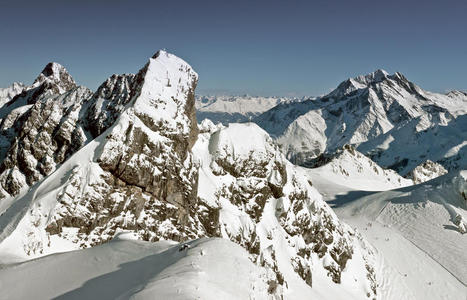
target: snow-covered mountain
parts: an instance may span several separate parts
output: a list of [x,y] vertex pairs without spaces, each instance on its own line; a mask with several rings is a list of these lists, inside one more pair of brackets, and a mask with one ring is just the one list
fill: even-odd
[[428,160],[438,162],[448,169],[459,169],[467,167],[467,161],[464,154],[467,137],[466,123],[467,103],[467,94],[456,90],[445,95],[428,92],[423,90],[399,73],[390,75],[381,69],[367,75],[349,79],[343,82],[332,92],[325,96],[297,103],[283,103],[260,115],[254,121],[271,134],[281,146],[288,158],[298,164],[306,164],[323,153],[330,153],[347,144],[356,146],[359,151],[369,156],[381,166],[391,168],[404,175],[420,164]]
[[0,88],[0,107],[2,106],[9,101],[18,94],[22,92],[25,87],[26,86],[22,83],[14,82],[12,85],[6,88]]
[[[98,249],[59,255],[55,253],[97,246],[110,241],[122,231],[136,239],[154,242],[167,239],[173,243],[203,238],[221,237],[240,245],[246,252],[239,251],[237,246],[227,243],[224,248],[242,263],[238,270],[250,270],[258,283],[260,297],[297,299],[309,295],[325,299],[375,297],[378,293],[378,255],[359,233],[340,221],[300,168],[290,163],[265,131],[253,123],[216,126],[208,121],[202,123],[199,131],[196,120],[194,91],[198,76],[185,61],[164,51],[158,51],[136,75],[113,75],[94,93],[77,85],[63,67],[54,63],[47,65],[35,82],[1,108],[4,146],[0,176],[4,194],[0,204],[0,262],[7,264],[51,254],[60,261],[81,257],[103,258]],[[78,275],[72,285],[56,287],[49,296],[61,295],[89,278],[103,274],[91,268],[87,274]],[[52,268],[56,260],[49,257],[21,265],[24,271],[36,274],[45,268]],[[166,250],[175,255],[147,258],[155,263],[162,260],[184,270],[190,258],[178,264],[180,246]],[[122,251],[135,251],[133,260],[150,255],[143,248],[151,246],[143,244],[139,246],[122,246]],[[165,285],[155,283],[158,288],[146,284],[138,295],[149,297]],[[7,291],[12,298],[35,294],[33,286],[22,291]],[[118,258],[104,261],[101,266],[106,270],[115,269]],[[218,274],[219,270],[204,269],[223,283],[229,279]],[[6,278],[18,267],[10,266],[1,271],[0,278]],[[251,286],[246,286],[239,280],[240,294],[250,294]],[[213,253],[217,260],[222,260],[222,255]],[[70,297],[83,295],[77,290]],[[149,272],[147,280],[158,274]],[[224,290],[227,296],[233,285]],[[121,260],[130,261],[130,254]]]
[[[83,112],[82,108],[86,99],[92,95],[91,91],[84,87],[78,87],[65,68],[55,63],[50,63],[44,69],[31,86],[24,87],[23,90],[0,108],[0,198],[4,199],[18,195],[22,189],[31,185],[55,170],[56,166],[64,161],[85,143],[88,138],[84,124],[81,119]],[[0,205],[0,211],[3,211],[4,205],[9,200],[3,200]]]
[[197,96],[196,100],[197,118],[199,122],[205,119],[209,119],[215,123],[221,123],[225,125],[229,123],[244,122],[248,122],[253,118],[279,104],[280,103],[301,101],[297,98],[275,97],[258,97],[245,95],[243,96]]
[[[313,182],[321,183],[319,191],[326,197],[329,188],[334,191],[342,187],[344,191],[353,190],[378,191],[388,190],[413,185],[413,180],[404,178],[394,171],[389,169],[384,169],[367,157],[348,144],[329,155],[321,155],[312,168],[302,168],[311,177]],[[425,181],[425,177],[420,179],[417,183]],[[324,187],[325,183],[328,183],[326,187]]]

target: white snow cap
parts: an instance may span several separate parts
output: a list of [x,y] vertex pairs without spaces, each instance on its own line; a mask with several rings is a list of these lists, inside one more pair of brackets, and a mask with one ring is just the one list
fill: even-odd
[[382,69],[377,69],[377,70],[373,72],[366,75],[361,75],[353,79],[360,83],[364,84],[368,84],[370,83],[383,81],[385,79],[389,76],[389,73]]
[[53,62],[51,62],[47,64],[41,73],[45,75],[47,77],[59,75],[61,73],[67,73],[66,69],[61,65],[59,63]]
[[57,86],[59,93],[62,93],[74,87],[76,87],[76,83],[66,69],[61,65],[55,62],[51,62],[47,64],[39,75],[35,80],[32,87],[36,87],[46,82],[50,84],[53,84]]
[[36,81],[37,81],[44,77],[51,79],[55,79],[59,80],[61,78],[69,78],[71,82],[72,80],[74,83],[74,81],[71,77],[71,76],[68,72],[65,67],[58,63],[54,62],[49,62],[44,68],[41,73],[36,79]]
[[186,107],[189,92],[194,93],[194,88],[197,82],[198,74],[194,71],[190,65],[180,58],[163,50],[159,50],[139,72],[136,79],[137,81],[141,80],[141,91],[135,102],[134,107],[136,112],[147,116],[155,122],[166,120],[176,130],[176,123],[186,123],[187,121],[180,120],[188,117],[184,114],[179,113]]

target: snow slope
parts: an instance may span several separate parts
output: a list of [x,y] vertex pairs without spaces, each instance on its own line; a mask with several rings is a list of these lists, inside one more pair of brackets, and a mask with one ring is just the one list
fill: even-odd
[[[467,258],[465,250],[467,246],[466,226],[467,210],[466,190],[467,186],[467,171],[461,171],[448,174],[430,181],[421,184],[390,191],[369,193],[368,192],[350,191],[333,196],[329,202],[334,208],[339,217],[360,229],[363,234],[373,244],[376,239],[381,246],[375,245],[377,249],[382,251],[385,258],[389,256],[390,249],[399,247],[398,243],[404,243],[402,259],[407,259],[407,252],[422,251],[425,258],[419,257],[418,261],[425,266],[420,266],[421,270],[411,270],[412,276],[425,276],[428,285],[434,284],[438,286],[445,282],[453,289],[458,291],[457,298],[465,295],[467,279],[465,264]],[[431,269],[439,265],[437,272],[422,271],[426,268]],[[392,257],[396,264],[402,265],[397,257]],[[421,262],[429,258],[433,263]],[[391,236],[396,237],[396,241],[391,240]],[[384,239],[386,244],[379,240]]]
[[[375,191],[371,192],[372,182],[371,175],[367,176],[368,187],[360,184],[358,177],[353,183],[351,176],[347,181],[329,175],[323,167],[315,169],[307,169],[307,174],[339,217],[362,233],[363,237],[376,248],[378,253],[383,259],[383,264],[378,266],[382,299],[464,299],[467,292],[465,266],[467,241],[465,231],[467,208],[466,192],[467,184],[465,171],[451,173],[427,182],[398,189],[379,192]],[[407,290],[400,295],[400,286],[407,286]]]
[[[344,210],[351,215],[372,219],[397,229],[405,237],[426,252],[447,269],[466,285],[467,281],[467,271],[464,265],[458,263],[467,261],[467,253],[464,251],[467,245],[466,227],[467,213],[467,201],[465,197],[467,186],[467,171],[460,171],[440,177],[422,184],[397,190],[378,193],[373,195],[369,195],[358,200],[346,204],[336,210]],[[335,203],[339,203],[338,198]]]
[[[148,299],[264,299],[268,288],[264,278],[264,271],[249,260],[247,252],[239,246],[225,239],[201,239],[181,244],[176,244],[164,241],[152,243],[127,239],[129,234],[121,235],[109,243],[88,249],[50,255],[42,258],[15,265],[3,266],[0,270],[0,285],[3,299]],[[17,286],[17,282],[28,282],[21,288],[7,288]]]
[[[323,165],[313,168],[302,168],[312,178],[312,182],[329,182],[332,189],[341,187],[343,191],[353,190],[372,191],[380,191],[393,189],[406,186],[413,185],[413,181],[402,177],[394,171],[389,169],[383,169],[370,159],[350,146],[346,146],[329,157],[321,156],[321,162],[315,162]],[[319,187],[319,192],[327,194],[327,189],[323,190]]]

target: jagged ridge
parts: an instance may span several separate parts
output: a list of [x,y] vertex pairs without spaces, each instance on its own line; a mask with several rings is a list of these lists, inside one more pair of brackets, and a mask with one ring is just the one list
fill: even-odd
[[[430,132],[444,133],[442,128],[449,124],[456,128],[466,114],[467,98],[460,93],[445,95],[431,93],[423,90],[408,80],[400,72],[390,75],[384,71],[379,70],[368,75],[349,79],[343,82],[333,91],[325,96],[298,103],[281,104],[256,118],[254,121],[274,136],[290,160],[298,164],[306,164],[308,160],[313,159],[323,153],[330,153],[347,144],[354,145],[362,152],[384,167],[391,167],[403,175],[427,159],[439,162],[449,168],[457,168],[461,165],[454,163],[456,157],[443,160],[449,148],[436,153],[426,153],[418,158],[415,153],[426,152],[422,149],[404,153],[404,147],[390,145],[397,134],[397,143],[409,144],[414,136],[418,138]],[[465,134],[460,133],[459,138],[453,139],[449,142],[451,149],[466,140]],[[377,156],[381,151],[385,151],[385,157]]]

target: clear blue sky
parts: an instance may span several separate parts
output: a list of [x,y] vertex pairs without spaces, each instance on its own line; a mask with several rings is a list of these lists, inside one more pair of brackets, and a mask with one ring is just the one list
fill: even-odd
[[120,1],[116,0],[76,1],[9,1],[0,1],[0,87],[4,87],[15,81],[31,83],[48,61],[55,61],[64,65],[78,83],[94,89],[112,73],[135,73],[157,49],[164,48],[188,61],[200,75],[198,89],[200,93],[225,92],[237,94],[246,93],[261,95],[318,95],[328,92],[344,79],[383,68],[389,72],[400,71],[424,89],[442,92],[452,89],[467,90],[467,1],[398,1],[219,1]]

